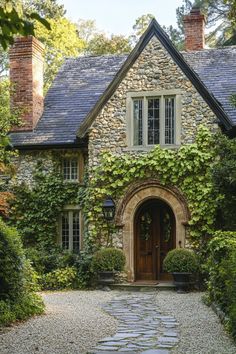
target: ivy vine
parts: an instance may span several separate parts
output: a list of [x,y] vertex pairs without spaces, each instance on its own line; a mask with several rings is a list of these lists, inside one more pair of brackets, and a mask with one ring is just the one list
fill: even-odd
[[107,232],[116,232],[116,225],[111,223],[109,225],[105,222],[102,213],[102,204],[105,197],[109,195],[117,202],[126,192],[131,183],[142,180],[153,178],[157,179],[163,186],[174,186],[178,188],[186,198],[191,215],[190,226],[190,238],[193,245],[197,247],[204,241],[204,237],[213,233],[217,204],[222,198],[215,190],[212,178],[212,167],[216,160],[216,156],[213,137],[207,128],[201,126],[196,137],[196,141],[194,144],[184,145],[175,150],[169,149],[163,149],[157,146],[149,152],[140,154],[135,154],[129,153],[118,155],[107,152],[102,154],[99,165],[90,171],[90,176],[88,187],[84,192],[83,201],[83,209],[87,219],[88,229],[87,242],[91,244],[97,243],[98,247],[106,236]]

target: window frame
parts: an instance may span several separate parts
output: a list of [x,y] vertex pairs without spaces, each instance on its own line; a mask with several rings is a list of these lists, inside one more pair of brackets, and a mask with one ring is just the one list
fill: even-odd
[[[181,91],[177,89],[172,90],[152,91],[142,91],[128,92],[127,95],[127,141],[128,149],[139,150],[148,150],[153,148],[154,146],[159,145],[165,148],[175,148],[181,145],[181,140],[181,95]],[[159,140],[160,144],[148,144],[148,114],[147,116],[148,108],[148,99],[153,99],[157,97],[160,101],[160,133]],[[175,111],[174,134],[174,144],[165,144],[165,99],[170,97],[175,97]],[[143,99],[143,106],[143,145],[134,145],[134,127],[133,123],[134,111],[133,102],[138,99]]]
[[[82,235],[83,229],[83,217],[81,209],[77,206],[71,205],[69,205],[64,207],[58,219],[58,235],[59,233],[58,242],[59,244],[65,251],[76,252],[73,247],[73,213],[78,211],[79,215],[79,249],[77,252],[80,252],[83,248],[83,239]],[[62,245],[62,216],[64,212],[68,212],[69,214],[69,248],[67,249],[63,248]]]
[[[83,183],[84,164],[84,157],[82,152],[78,152],[78,153],[67,156],[67,154],[63,154],[61,160],[61,174],[64,182],[67,183]],[[71,162],[72,160],[76,160],[77,162],[77,179],[73,179],[69,178],[69,179],[64,178],[64,161],[66,161],[66,160],[70,161],[70,172],[71,170]],[[71,171],[70,173],[70,178],[71,176]]]

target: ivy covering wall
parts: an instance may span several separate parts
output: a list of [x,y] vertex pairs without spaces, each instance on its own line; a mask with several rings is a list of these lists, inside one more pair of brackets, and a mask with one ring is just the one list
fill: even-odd
[[107,224],[104,220],[102,213],[102,204],[105,197],[110,195],[116,202],[125,195],[126,191],[131,183],[138,181],[144,181],[150,178],[157,179],[163,186],[174,186],[178,188],[186,198],[191,215],[190,226],[190,240],[193,246],[198,247],[207,240],[207,236],[211,235],[214,229],[214,225],[217,206],[222,197],[216,193],[212,177],[212,166],[214,165],[216,158],[213,136],[204,126],[200,127],[194,144],[184,145],[177,150],[171,149],[163,149],[158,146],[149,152],[145,153],[137,153],[128,152],[122,155],[114,155],[108,152],[103,153],[99,166],[90,171],[90,177],[89,184],[84,197],[83,209],[89,225],[89,231],[87,240],[89,244],[101,243],[101,240],[106,240],[109,233],[107,229],[109,226],[111,234],[117,232],[115,224]]

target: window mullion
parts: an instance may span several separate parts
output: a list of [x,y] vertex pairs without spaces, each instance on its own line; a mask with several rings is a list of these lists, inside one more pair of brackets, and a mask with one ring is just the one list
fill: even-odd
[[164,100],[164,96],[161,96],[160,99],[160,146],[165,145],[165,109]]
[[147,97],[144,97],[143,100],[143,146],[145,146],[145,148],[148,144],[148,102]]

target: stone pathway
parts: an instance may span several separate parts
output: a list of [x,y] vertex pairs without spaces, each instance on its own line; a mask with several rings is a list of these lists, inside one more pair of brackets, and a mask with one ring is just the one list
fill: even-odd
[[160,354],[169,354],[171,349],[178,343],[178,332],[177,328],[178,324],[174,317],[165,315],[155,306],[156,293],[154,294],[136,294],[120,295],[118,297],[102,307],[108,313],[116,318],[119,322],[118,328],[116,334],[113,336],[105,338],[99,341],[98,345],[89,352],[95,354],[105,354],[117,352],[122,353],[133,352],[131,353]]

